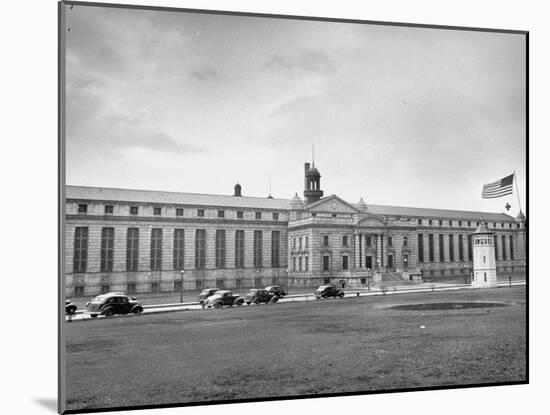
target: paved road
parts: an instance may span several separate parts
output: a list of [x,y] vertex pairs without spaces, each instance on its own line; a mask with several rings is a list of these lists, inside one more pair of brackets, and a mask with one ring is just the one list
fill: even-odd
[[[420,285],[412,286],[405,286],[388,289],[385,293],[378,289],[369,291],[362,290],[346,291],[345,298],[361,296],[390,295],[395,295],[407,293],[413,293],[435,291],[442,291],[466,289],[474,289],[469,285],[451,285],[449,284],[441,285],[425,283]],[[143,313],[147,314],[152,313],[157,313],[181,311],[203,310],[198,302],[183,302],[185,303],[145,305]],[[306,301],[315,301],[314,294],[297,294],[295,295],[290,295],[280,300],[280,303]],[[87,320],[91,320],[90,315],[80,309],[72,318],[71,321]],[[525,285],[526,281],[517,281],[510,284],[514,286],[521,285]],[[497,285],[500,287],[505,287],[509,286],[509,282],[502,282]],[[99,315],[98,319],[106,318]],[[70,319],[66,317],[67,322]]]

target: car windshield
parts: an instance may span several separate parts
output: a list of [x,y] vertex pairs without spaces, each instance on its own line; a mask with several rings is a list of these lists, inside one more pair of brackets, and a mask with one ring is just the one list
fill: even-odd
[[209,294],[211,290],[210,289],[206,289],[202,291],[201,291],[200,295],[204,295]]
[[94,297],[91,302],[95,302],[100,303],[105,301],[106,297],[105,295],[99,295],[95,297]]

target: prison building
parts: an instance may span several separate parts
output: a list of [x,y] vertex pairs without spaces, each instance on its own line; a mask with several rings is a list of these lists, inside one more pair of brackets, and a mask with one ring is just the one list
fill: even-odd
[[384,282],[467,280],[472,272],[472,234],[482,220],[494,234],[497,276],[526,274],[526,218],[521,212],[517,218],[501,213],[432,209],[367,204],[363,199],[351,204],[335,195],[324,196],[319,169],[305,162],[303,199],[296,193],[292,199],[243,196],[241,184],[236,184],[232,195],[216,195],[67,185],[65,189],[64,279],[66,296],[88,296],[110,291],[133,293],[178,292],[213,287],[232,289],[278,285],[289,287],[310,287],[330,282],[350,287],[362,287]]

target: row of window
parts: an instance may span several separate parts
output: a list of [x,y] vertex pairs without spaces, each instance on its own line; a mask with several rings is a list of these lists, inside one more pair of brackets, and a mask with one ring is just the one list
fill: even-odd
[[[88,259],[88,227],[75,227],[73,272],[78,273],[86,272]],[[103,227],[101,233],[100,272],[113,272],[114,244],[114,227]],[[138,271],[139,255],[139,228],[128,228],[126,236],[126,271]],[[163,228],[152,228],[151,233],[150,258],[150,271],[163,270],[162,257]],[[184,245],[185,229],[175,229],[173,241],[173,270],[184,270]],[[195,229],[195,269],[204,269],[206,265],[206,229]],[[226,230],[216,230],[215,243],[215,268],[226,268]],[[244,268],[245,246],[245,237],[244,230],[235,230],[235,268]],[[263,264],[263,231],[255,230],[253,236],[253,262],[255,268],[261,268]],[[280,267],[280,231],[271,231],[271,267]]]
[[[450,220],[443,220],[439,219],[437,222],[439,226],[444,226],[444,224],[452,227],[456,222],[458,225],[458,227],[462,227],[465,222],[467,227],[472,227],[472,224],[475,224],[476,227],[479,226],[480,222],[464,221],[460,220],[456,221]],[[417,219],[418,225],[422,225],[426,223],[426,219]],[[428,219],[428,226],[432,226],[436,221],[432,219]],[[492,227],[497,229],[497,222],[492,222]],[[505,223],[504,222],[500,223],[500,228],[505,228]],[[513,223],[509,222],[508,224],[509,228],[513,228]],[[519,228],[522,226],[518,222],[515,227]],[[487,225],[490,226],[490,224]]]
[[[455,262],[455,235],[448,235],[448,262]],[[446,262],[444,245],[445,247],[445,235],[439,233],[438,237],[439,253],[439,262]],[[418,259],[419,263],[425,262],[424,249],[424,234],[418,234]],[[428,234],[428,262],[434,262],[434,234]],[[464,261],[464,239],[463,235],[458,235],[458,261]],[[472,262],[472,235],[467,235],[467,250],[468,260]],[[509,235],[508,239],[510,258],[512,261],[514,258],[514,248],[513,235]],[[495,253],[495,258],[499,259],[498,254],[497,235],[494,235]],[[501,235],[502,247],[506,246],[506,235]],[[502,249],[502,255],[500,259],[507,260],[506,249]],[[493,242],[484,238],[485,244]],[[476,246],[480,240],[476,239]]]
[[[88,211],[88,204],[78,204],[78,214],[86,214]],[[112,215],[114,211],[114,205],[104,205],[104,215]],[[162,216],[162,207],[153,207],[153,216]],[[139,206],[130,206],[130,215],[138,215],[139,211]],[[176,217],[184,217],[184,208],[176,208],[175,213]],[[196,217],[205,217],[205,209],[196,209]],[[217,210],[217,218],[225,218],[226,210]],[[237,211],[236,214],[237,219],[244,219],[244,211]],[[276,221],[279,220],[279,212],[272,212],[272,219]],[[263,215],[261,214],[264,212],[257,211],[255,214],[255,219],[262,219]]]

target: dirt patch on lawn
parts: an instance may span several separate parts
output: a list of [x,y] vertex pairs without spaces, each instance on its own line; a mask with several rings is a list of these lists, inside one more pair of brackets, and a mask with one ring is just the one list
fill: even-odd
[[503,307],[508,306],[508,304],[499,302],[430,302],[428,303],[405,304],[390,306],[388,308],[395,310],[423,311],[436,310],[454,310],[469,309],[484,308]]

